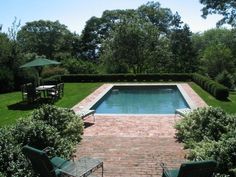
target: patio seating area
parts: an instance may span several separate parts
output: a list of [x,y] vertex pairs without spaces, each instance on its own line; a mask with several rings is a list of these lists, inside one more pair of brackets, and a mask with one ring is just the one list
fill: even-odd
[[28,104],[36,102],[41,99],[45,100],[49,100],[50,102],[54,102],[64,96],[64,83],[59,83],[55,85],[41,85],[36,87],[31,83],[26,83],[28,84],[24,84],[21,86],[22,100],[23,102],[27,102]]
[[26,145],[27,146],[24,146],[22,150],[25,156],[29,159],[31,163],[35,173],[40,175],[42,177],[44,176],[51,177],[69,176],[74,177],[84,177],[88,176],[98,169],[101,168],[101,176],[103,177],[103,162],[98,159],[93,158],[89,157],[81,157],[79,160],[75,161],[69,161],[57,156],[50,159],[47,154],[48,149],[42,150],[36,149],[30,146]]

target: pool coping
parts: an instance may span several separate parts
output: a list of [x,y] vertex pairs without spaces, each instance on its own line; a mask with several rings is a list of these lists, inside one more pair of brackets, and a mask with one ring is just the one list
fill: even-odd
[[[85,105],[81,106],[80,103],[74,106],[72,109],[76,112],[76,110],[83,109],[88,110],[92,108],[101,98],[115,86],[157,86],[161,85],[168,86],[177,86],[178,89],[190,108],[191,109],[196,109],[198,106],[194,104],[190,97],[188,93],[186,93],[185,89],[181,86],[183,83],[143,83],[114,83],[110,84],[104,84],[100,87],[97,90],[105,85],[106,85],[106,87],[102,89],[103,90],[92,99],[89,100]],[[176,115],[174,114],[103,114],[95,113],[95,115],[108,116],[113,116],[117,115],[124,116],[165,116]],[[95,91],[88,96],[88,97],[96,92],[96,89]]]

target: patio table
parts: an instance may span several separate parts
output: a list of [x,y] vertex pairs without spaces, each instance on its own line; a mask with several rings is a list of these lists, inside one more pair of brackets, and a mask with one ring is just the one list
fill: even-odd
[[56,87],[56,85],[43,85],[36,87],[36,91],[38,91],[43,92],[45,99],[46,97],[46,91]]
[[102,168],[101,176],[103,177],[103,162],[101,160],[92,158],[90,157],[88,157],[84,156],[86,157],[82,157],[77,161],[75,161],[75,162],[71,164],[71,162],[68,166],[64,167],[62,172],[68,173],[72,176],[79,177],[86,177],[90,175],[99,168]]

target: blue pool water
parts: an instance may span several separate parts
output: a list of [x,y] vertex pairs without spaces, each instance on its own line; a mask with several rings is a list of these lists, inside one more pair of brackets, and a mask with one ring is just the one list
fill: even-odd
[[96,113],[103,114],[174,114],[176,109],[185,108],[190,108],[180,92],[177,86],[115,86],[90,109],[96,109]]

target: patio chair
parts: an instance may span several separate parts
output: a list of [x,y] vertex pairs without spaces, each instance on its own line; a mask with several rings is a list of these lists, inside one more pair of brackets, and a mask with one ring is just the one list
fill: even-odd
[[62,98],[64,95],[64,83],[60,83],[59,86],[59,98]]
[[[59,157],[54,157],[50,159],[45,151],[34,148],[27,145],[22,148],[23,153],[30,161],[32,165],[34,172],[38,174],[41,177],[56,177],[67,176],[74,177],[77,175],[76,166],[83,168],[88,167],[88,169],[86,169],[87,173],[83,174],[84,177],[89,172],[91,173],[95,170],[95,166],[97,166],[97,168],[96,169],[102,167],[102,176],[103,174],[103,162],[96,159],[91,158],[87,158],[86,161],[77,161],[77,165],[76,162],[66,160]],[[91,165],[89,167],[89,164],[93,164]]]
[[186,117],[186,115],[193,111],[192,109],[188,108],[184,108],[180,109],[176,109],[175,113],[180,115],[181,116]]
[[82,109],[80,110],[76,110],[74,111],[76,115],[80,116],[83,120],[84,119],[88,116],[91,115],[93,116],[93,120],[95,123],[95,117],[94,113],[95,115],[95,110],[86,109]]
[[27,96],[28,98],[27,93],[27,87],[26,89],[27,85],[25,84],[21,85],[22,101],[27,101]]
[[30,103],[35,101],[39,99],[40,97],[41,99],[41,93],[36,91],[36,89],[32,83],[27,83],[29,84],[26,84],[27,100],[27,102],[29,102]]
[[182,163],[179,169],[176,169],[168,170],[167,166],[163,163],[160,164],[163,170],[162,177],[212,177],[217,165],[216,161],[211,160],[208,160],[204,161],[190,162]]
[[48,90],[47,92],[47,96],[51,98],[51,99],[55,101],[55,100],[59,98],[60,90],[59,92],[60,87],[58,83],[54,88]]

